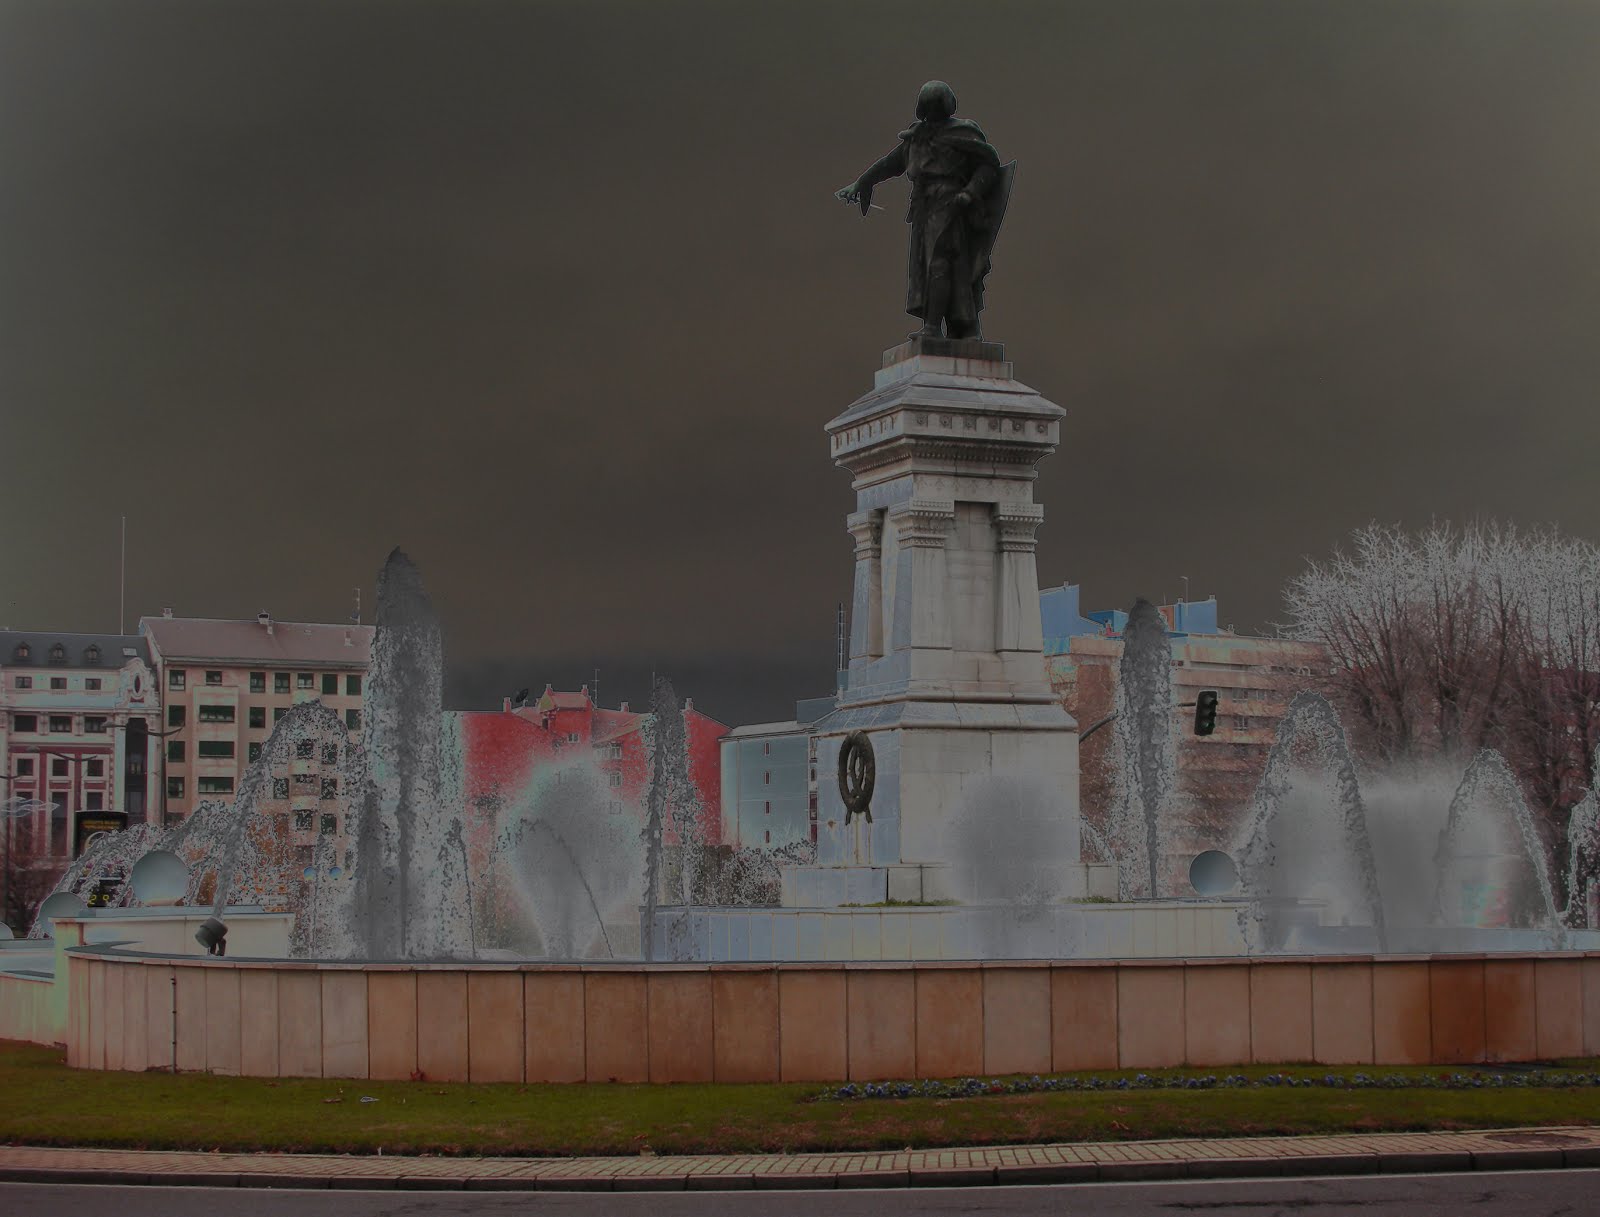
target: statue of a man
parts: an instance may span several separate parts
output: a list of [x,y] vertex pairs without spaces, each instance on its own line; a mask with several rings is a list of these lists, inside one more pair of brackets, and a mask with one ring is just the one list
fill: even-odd
[[984,280],[990,268],[990,254],[1008,201],[1015,161],[1003,166],[977,122],[955,117],[956,97],[948,83],[931,80],[920,89],[913,125],[899,134],[900,145],[869,167],[855,182],[836,192],[836,197],[868,214],[874,185],[905,173],[911,185],[907,222],[911,227],[906,312],[923,320],[920,336],[981,339],[979,314],[983,308]]

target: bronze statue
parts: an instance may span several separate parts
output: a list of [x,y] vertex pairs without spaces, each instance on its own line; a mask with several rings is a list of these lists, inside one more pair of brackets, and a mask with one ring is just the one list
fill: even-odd
[[873,188],[879,183],[905,173],[912,185],[906,221],[911,227],[906,311],[924,322],[917,336],[981,339],[979,312],[984,308],[984,286],[994,242],[1007,205],[1016,161],[1003,165],[976,122],[954,116],[957,101],[949,84],[930,80],[920,91],[913,124],[899,134],[900,145],[869,167],[855,182],[835,192],[840,201],[859,205],[864,217],[870,208]]

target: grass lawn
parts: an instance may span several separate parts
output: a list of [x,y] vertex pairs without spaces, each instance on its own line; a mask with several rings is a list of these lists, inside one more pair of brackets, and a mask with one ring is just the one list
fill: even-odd
[[[0,1143],[196,1149],[526,1155],[634,1154],[647,1147],[661,1153],[836,1150],[1173,1137],[1592,1124],[1600,1123],[1600,1089],[1392,1090],[1281,1089],[1076,1092],[966,1098],[818,1102],[819,1085],[488,1085],[226,1078],[201,1074],[132,1074],[70,1070],[57,1050],[0,1041]],[[1318,1076],[1357,1071],[1286,1067],[1276,1071]],[[1446,1069],[1369,1069],[1372,1073],[1439,1074]],[[1242,1068],[1226,1071],[1258,1076],[1275,1070]],[[1565,1062],[1592,1071],[1597,1062]]]

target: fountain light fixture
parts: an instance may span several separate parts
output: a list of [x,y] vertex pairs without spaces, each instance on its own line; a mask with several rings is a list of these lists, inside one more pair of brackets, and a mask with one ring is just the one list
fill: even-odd
[[204,921],[195,934],[196,941],[205,948],[208,954],[220,957],[225,956],[227,928],[224,922],[216,916],[211,916]]

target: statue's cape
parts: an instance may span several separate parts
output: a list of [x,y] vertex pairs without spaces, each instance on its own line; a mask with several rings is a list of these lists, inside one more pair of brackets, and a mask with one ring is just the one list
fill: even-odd
[[993,168],[1000,168],[998,152],[988,143],[982,130],[976,122],[962,118],[952,118],[943,123],[935,125],[919,119],[908,128],[899,133],[899,139],[908,142],[926,139],[952,146],[962,152],[979,158]]

